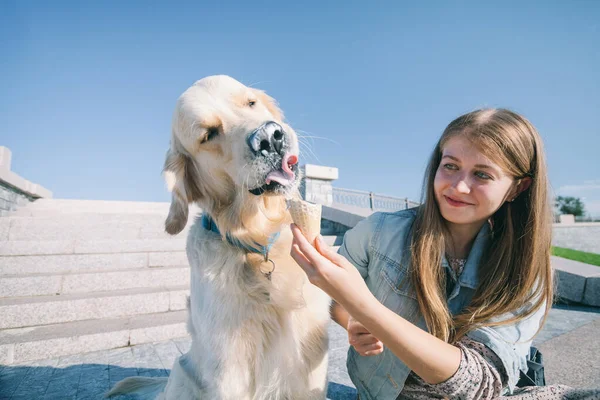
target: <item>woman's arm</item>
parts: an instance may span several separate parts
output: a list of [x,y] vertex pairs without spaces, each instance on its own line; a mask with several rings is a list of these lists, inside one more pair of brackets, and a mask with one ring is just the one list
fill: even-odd
[[330,312],[332,319],[348,332],[348,341],[361,356],[370,356],[380,354],[383,350],[383,343],[368,331],[361,323],[356,320],[340,305],[334,300],[331,305]]
[[492,351],[482,344],[465,337],[458,342],[457,346],[461,349],[462,355],[460,367],[450,379],[438,384],[431,385],[418,378],[410,380],[405,385],[400,398],[405,399],[440,396],[455,399],[474,400],[495,399],[501,396],[507,377],[501,361]]
[[461,359],[461,353],[460,349],[441,340],[416,326],[381,304],[375,297],[371,296],[366,307],[358,308],[354,307],[351,301],[342,303],[348,308],[350,313],[412,370],[426,382],[430,384],[435,384],[446,381],[455,374],[459,367]]
[[367,287],[360,273],[348,260],[336,253],[319,238],[316,242],[316,249],[306,240],[299,229],[292,224],[294,239],[291,254],[307,274],[311,282],[329,294],[336,302],[342,306],[374,336],[383,342],[393,353],[426,382],[433,384],[445,381],[455,373],[460,365],[461,355],[460,349],[445,342],[422,330],[379,303]]
[[345,309],[334,300],[333,300],[330,307],[330,314],[332,319],[339,325],[346,330],[348,329],[349,314]]

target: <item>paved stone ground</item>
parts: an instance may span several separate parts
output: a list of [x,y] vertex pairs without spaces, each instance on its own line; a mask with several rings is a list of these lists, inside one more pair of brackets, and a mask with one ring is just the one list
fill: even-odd
[[600,388],[600,308],[594,307],[555,306],[543,329],[533,342],[540,350],[544,356],[545,374],[548,384],[563,384],[577,388]]
[[[61,400],[66,399],[102,399],[103,395],[113,384],[128,376],[167,376],[175,359],[190,348],[188,338],[169,341],[64,357],[18,365],[0,366],[0,400],[35,399]],[[552,311],[546,326],[534,342],[543,351],[548,384],[560,383],[583,388],[600,387],[600,342],[598,338],[600,327],[600,309],[563,306],[557,306]],[[328,398],[332,400],[355,400],[355,390],[346,372],[347,337],[345,332],[333,322],[330,327],[330,353]],[[121,396],[113,398],[120,400],[134,400],[132,396]]]
[[572,225],[566,225],[558,224],[554,226],[552,242],[556,246],[572,249],[599,254],[600,254],[600,223],[579,223]]

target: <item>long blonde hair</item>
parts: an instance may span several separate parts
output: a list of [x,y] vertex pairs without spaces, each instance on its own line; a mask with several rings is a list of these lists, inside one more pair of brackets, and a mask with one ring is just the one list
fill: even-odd
[[[445,341],[455,342],[470,331],[479,327],[512,324],[527,317],[545,306],[544,320],[552,304],[553,289],[550,253],[552,224],[545,159],[541,138],[531,123],[523,117],[507,109],[482,109],[460,116],[447,126],[436,146],[430,159],[425,176],[422,203],[413,227],[411,243],[411,274],[421,311],[431,334]],[[445,293],[445,274],[441,266],[447,230],[434,195],[434,179],[441,160],[443,148],[449,139],[461,135],[474,143],[486,157],[495,162],[516,180],[531,177],[531,185],[512,202],[505,202],[495,214],[490,217],[491,237],[489,246],[481,259],[479,284],[470,304],[460,314],[452,316],[448,308]],[[506,313],[518,311],[514,317],[500,321],[492,319]]]

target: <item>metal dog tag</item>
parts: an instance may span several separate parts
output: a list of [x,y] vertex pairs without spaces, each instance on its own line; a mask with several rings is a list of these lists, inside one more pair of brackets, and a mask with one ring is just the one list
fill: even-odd
[[270,270],[272,271],[266,272],[266,273],[261,270],[261,272],[270,282],[272,278],[272,274],[275,269],[275,263],[271,259],[267,259],[264,261],[268,262],[267,261],[271,263],[273,266],[274,267]]

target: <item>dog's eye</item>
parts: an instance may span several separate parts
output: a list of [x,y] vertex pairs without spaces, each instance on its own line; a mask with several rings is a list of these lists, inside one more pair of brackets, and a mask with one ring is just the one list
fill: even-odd
[[213,139],[219,135],[219,129],[215,127],[211,127],[213,128],[208,128],[207,131],[204,142],[209,141]]
[[248,106],[250,107],[254,107],[256,103],[256,101],[254,100],[249,100],[248,102]]

